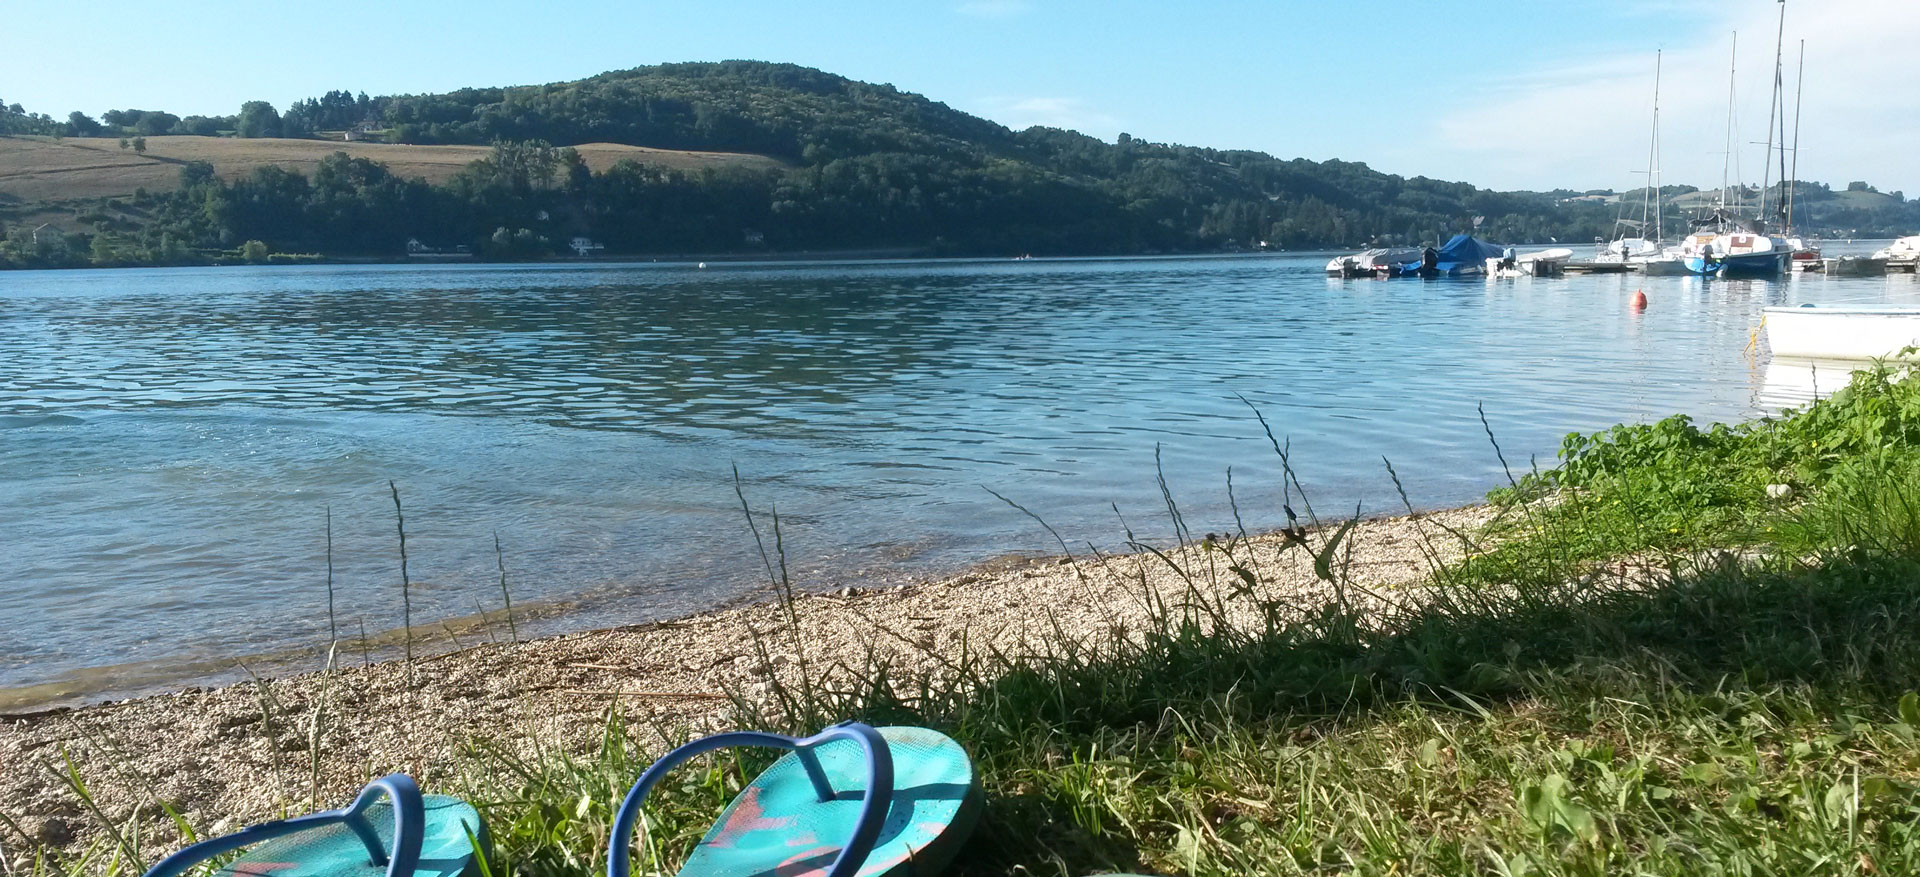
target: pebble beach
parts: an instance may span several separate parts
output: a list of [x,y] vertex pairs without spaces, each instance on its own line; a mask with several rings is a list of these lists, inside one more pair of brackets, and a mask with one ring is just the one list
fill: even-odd
[[[361,783],[390,771],[410,772],[428,789],[453,781],[467,747],[483,743],[528,756],[552,751],[583,752],[598,744],[610,709],[619,709],[636,741],[653,752],[668,738],[746,723],[767,703],[776,680],[841,679],[880,660],[896,679],[939,673],[944,661],[989,647],[1011,654],[1043,654],[1065,636],[1087,643],[1125,634],[1148,618],[1150,600],[1176,606],[1225,573],[1201,542],[1162,554],[1001,559],[949,578],[902,587],[799,594],[659,623],[474,647],[408,662],[390,661],[0,718],[0,850],[18,868],[26,841],[71,850],[101,838],[101,816],[122,823],[138,811],[155,837],[170,837],[161,802],[205,834],[345,801]],[[1354,528],[1341,550],[1356,599],[1393,601],[1392,593],[1420,588],[1434,561],[1459,556],[1460,542],[1449,535],[1487,521],[1490,509],[1472,508],[1365,521]],[[1310,611],[1336,596],[1315,574],[1311,556],[1276,534],[1252,538],[1236,550],[1261,568],[1264,589],[1298,611]],[[62,776],[69,758],[100,812],[96,815]]]

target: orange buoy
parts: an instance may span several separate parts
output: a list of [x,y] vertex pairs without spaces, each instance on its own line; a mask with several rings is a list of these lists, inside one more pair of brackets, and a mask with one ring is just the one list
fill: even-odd
[[1646,296],[1643,290],[1636,290],[1630,302],[1630,307],[1634,310],[1643,310],[1647,307],[1648,301]]

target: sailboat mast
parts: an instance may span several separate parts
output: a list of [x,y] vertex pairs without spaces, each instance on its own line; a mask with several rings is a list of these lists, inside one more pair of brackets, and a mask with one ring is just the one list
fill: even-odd
[[1797,171],[1798,143],[1800,127],[1801,100],[1804,82],[1804,40],[1800,40],[1799,65],[1796,84],[1796,105],[1794,117],[1793,150],[1792,168],[1786,203],[1786,222],[1789,233],[1793,226],[1794,205],[1797,192]]
[[1641,239],[1646,240],[1645,232],[1649,221],[1654,219],[1652,212],[1654,179],[1653,174],[1656,159],[1655,152],[1657,141],[1658,109],[1659,56],[1657,52],[1656,61],[1656,76],[1653,100],[1654,112],[1649,144],[1649,155],[1646,188],[1643,192],[1643,208],[1640,229]]
[[1651,181],[1653,192],[1654,221],[1656,233],[1654,239],[1656,243],[1664,241],[1662,215],[1664,211],[1660,178],[1659,95],[1662,53],[1657,50],[1656,57],[1656,72],[1653,111]]
[[1737,65],[1737,30],[1733,34],[1733,48],[1730,62],[1729,93],[1725,150],[1723,154],[1723,179],[1720,191],[1719,207],[1723,217],[1727,206],[1726,201],[1729,188],[1728,170],[1733,154],[1733,125],[1735,106],[1735,72]]
[[[1784,33],[1785,0],[1779,0],[1779,27],[1776,44],[1776,64],[1770,97],[1766,150],[1763,154],[1763,175],[1759,209],[1757,217],[1761,222],[1766,222],[1768,197],[1771,184],[1770,176],[1772,168],[1775,124],[1777,118],[1784,127],[1784,113],[1778,112],[1781,103],[1782,79],[1782,52]],[[1784,154],[1782,154],[1782,178],[1784,178]],[[1782,149],[1785,144],[1782,136]]]

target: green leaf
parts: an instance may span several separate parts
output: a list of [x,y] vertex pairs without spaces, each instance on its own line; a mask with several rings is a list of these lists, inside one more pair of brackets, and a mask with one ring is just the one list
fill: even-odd
[[1557,809],[1557,815],[1562,825],[1582,840],[1592,842],[1597,840],[1599,834],[1596,822],[1587,808],[1564,800]]
[[1419,760],[1422,765],[1428,767],[1435,767],[1439,762],[1440,739],[1436,738],[1429,738],[1420,748]]
[[1681,774],[1684,778],[1705,783],[1715,783],[1726,776],[1725,770],[1717,762],[1700,762],[1684,767]]
[[1598,828],[1590,810],[1572,801],[1569,795],[1567,777],[1557,773],[1549,775],[1536,784],[1530,783],[1522,786],[1518,796],[1519,809],[1528,821],[1543,831],[1559,826],[1582,840],[1591,841],[1598,839]]
[[1889,778],[1882,776],[1873,776],[1864,778],[1860,782],[1860,806],[1864,808],[1878,801],[1895,799],[1899,794],[1899,790]]
[[1920,693],[1908,692],[1898,700],[1898,713],[1902,721],[1912,727],[1920,729]]
[[487,851],[473,831],[463,821],[462,828],[465,833],[474,856],[474,863],[477,867],[478,877],[495,877],[487,857]]
[[1852,790],[1850,784],[1845,782],[1836,782],[1827,792],[1824,799],[1825,811],[1830,822],[1835,823],[1845,822],[1851,815],[1850,803],[1852,798]]
[[1334,581],[1331,564],[1335,553],[1340,542],[1358,523],[1358,517],[1349,520],[1338,529],[1333,536],[1320,551],[1315,555],[1314,564],[1316,575],[1321,579],[1330,583]]

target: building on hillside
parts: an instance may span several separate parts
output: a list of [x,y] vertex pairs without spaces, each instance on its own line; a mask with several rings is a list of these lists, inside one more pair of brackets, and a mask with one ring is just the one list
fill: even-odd
[[605,250],[603,245],[584,236],[574,236],[569,245],[575,252],[577,256],[586,257],[596,251]]
[[416,238],[410,238],[406,245],[406,251],[409,258],[426,260],[439,259],[467,259],[472,257],[472,252],[470,247],[466,245],[457,245],[451,249],[431,247],[423,243]]

